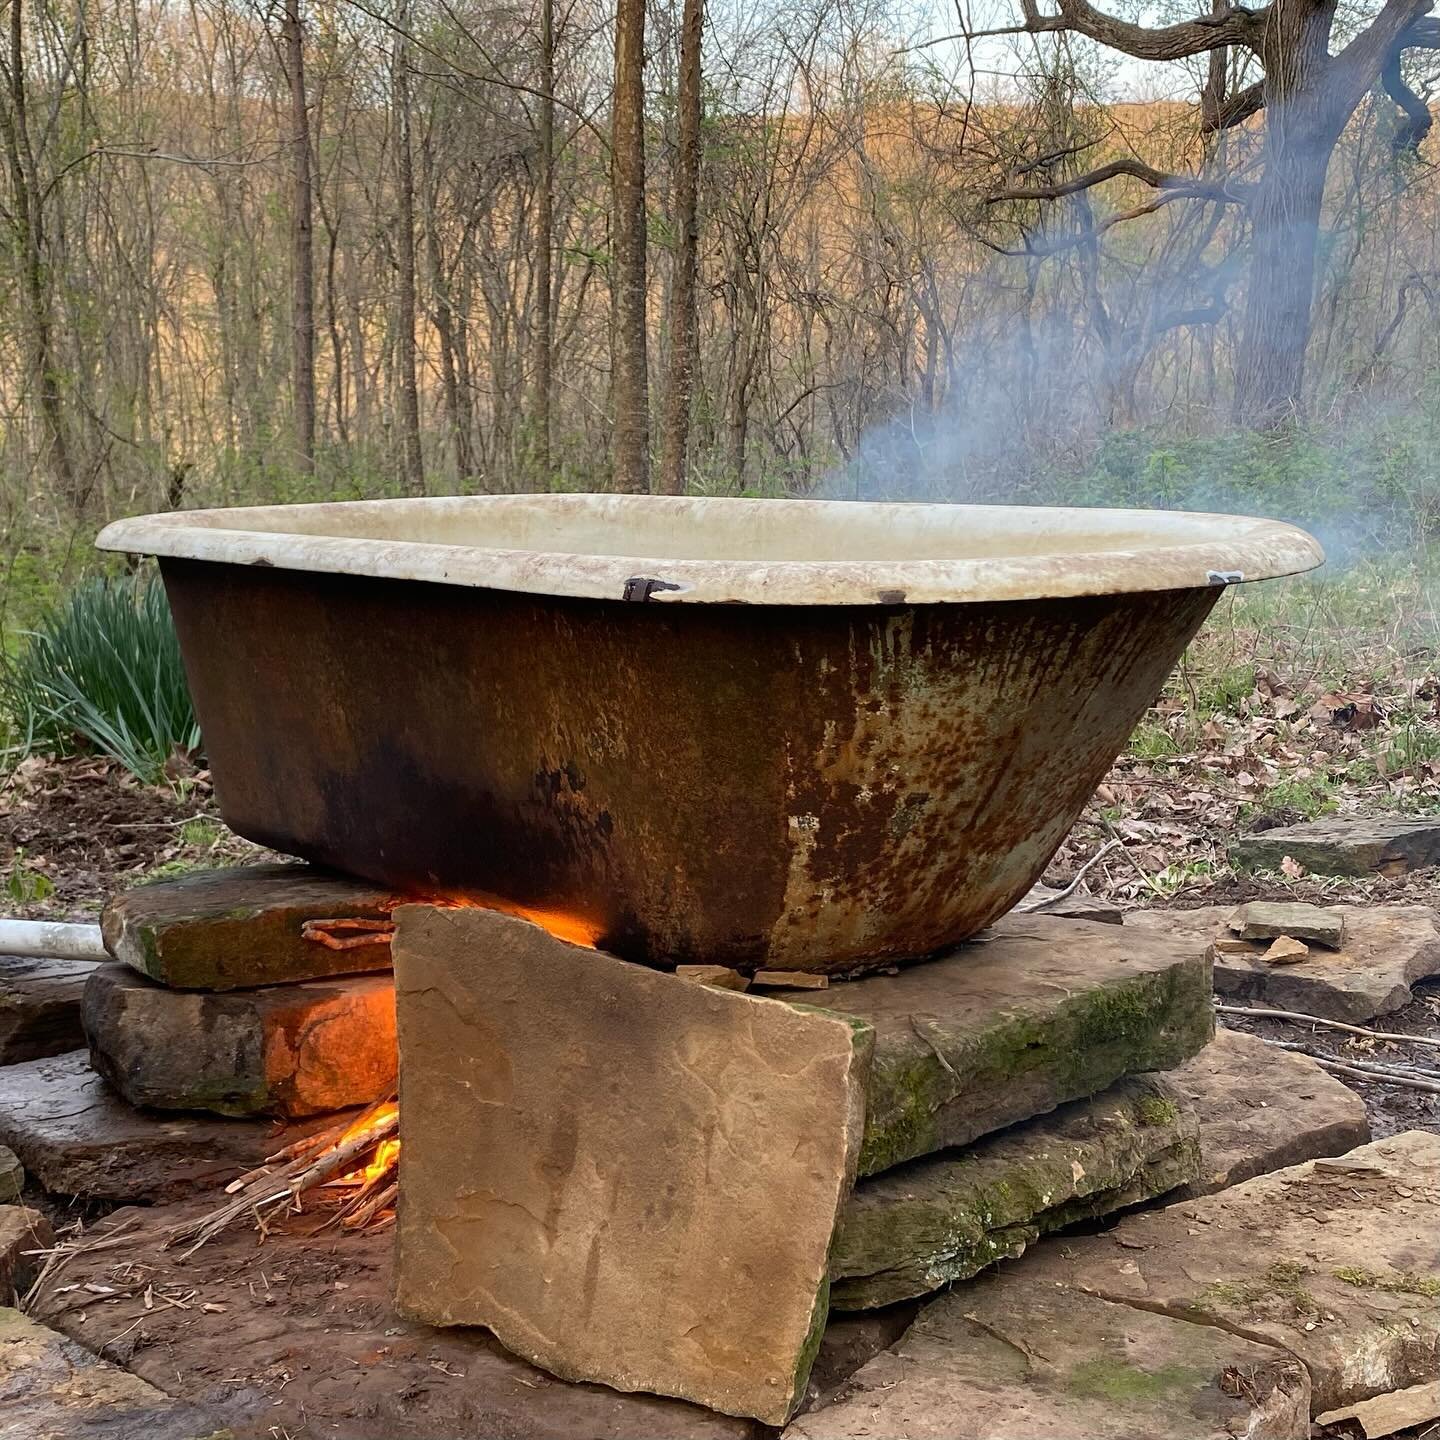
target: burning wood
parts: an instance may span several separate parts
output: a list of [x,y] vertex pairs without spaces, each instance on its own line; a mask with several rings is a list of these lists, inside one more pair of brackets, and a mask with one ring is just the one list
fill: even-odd
[[284,1213],[300,1213],[303,1196],[318,1189],[339,1187],[349,1190],[332,1221],[353,1228],[393,1224],[400,1142],[398,1138],[399,1111],[394,1096],[376,1104],[352,1122],[300,1140],[268,1157],[264,1164],[234,1180],[225,1190],[232,1198],[213,1211],[172,1230],[166,1246],[187,1245],[186,1257],[234,1222],[249,1214],[263,1237],[271,1220]]

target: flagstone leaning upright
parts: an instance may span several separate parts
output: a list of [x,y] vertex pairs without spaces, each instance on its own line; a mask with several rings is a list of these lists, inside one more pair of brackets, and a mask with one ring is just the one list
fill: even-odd
[[406,1314],[435,1324],[485,1324],[510,1349],[561,1377],[685,1397],[725,1412],[782,1424],[802,1397],[826,1317],[830,1241],[857,1168],[871,1031],[863,1022],[700,985],[558,940],[531,923],[488,911],[403,907],[395,942],[404,1125],[396,1302]]

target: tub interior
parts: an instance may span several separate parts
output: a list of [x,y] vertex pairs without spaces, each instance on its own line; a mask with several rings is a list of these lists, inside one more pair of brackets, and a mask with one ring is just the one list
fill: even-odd
[[172,517],[178,523],[254,533],[596,557],[655,557],[678,561],[758,563],[864,563],[973,560],[1141,553],[1157,547],[1233,541],[1264,522],[1248,518],[1185,513],[1072,508],[926,505],[728,499],[699,501],[595,495],[550,495],[358,502],[197,512]]

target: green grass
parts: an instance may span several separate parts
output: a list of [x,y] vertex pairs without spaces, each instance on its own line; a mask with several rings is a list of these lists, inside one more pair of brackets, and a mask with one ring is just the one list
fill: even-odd
[[1314,775],[1303,779],[1285,778],[1269,786],[1252,802],[1241,808],[1241,822],[1257,814],[1272,814],[1278,811],[1297,813],[1306,820],[1312,820],[1337,810],[1336,787],[1326,776]]
[[1178,755],[1182,750],[1178,742],[1162,725],[1144,720],[1132,734],[1129,743],[1130,752],[1140,759],[1154,761]]
[[89,751],[111,756],[142,780],[159,782],[171,753],[196,751],[201,741],[184,673],[179,646],[163,587],[152,577],[129,576],[116,579],[92,578],[81,583],[65,600],[45,611],[34,629],[20,634],[18,647],[0,668],[0,704],[11,732],[11,760],[33,753],[61,756]]

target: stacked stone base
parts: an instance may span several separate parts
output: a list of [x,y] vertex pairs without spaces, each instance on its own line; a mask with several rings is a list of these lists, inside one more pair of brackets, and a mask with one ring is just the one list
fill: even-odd
[[1101,924],[1031,916],[1000,923],[985,941],[892,976],[761,998],[626,964],[489,911],[397,910],[395,957],[401,1055],[402,1166],[396,1298],[404,1313],[436,1324],[485,1324],[511,1349],[562,1377],[681,1396],[729,1413],[783,1424],[801,1400],[829,1307],[866,1308],[928,1293],[1021,1250],[1042,1233],[1145,1200],[1196,1179],[1202,1170],[1194,1120],[1154,1072],[1182,1064],[1211,1037],[1210,969],[1203,952]]
[[[563,1378],[686,1398],[726,1413],[783,1425],[801,1403],[829,1312],[874,1310],[966,1282],[1053,1232],[1164,1196],[1201,1193],[1294,1160],[1302,1133],[1314,1153],[1336,1153],[1367,1138],[1360,1102],[1308,1062],[1236,1036],[1214,1045],[1208,938],[1043,915],[1015,916],[944,958],[829,988],[738,992],[700,966],[675,975],[628,964],[492,911],[396,905],[394,897],[296,865],[206,874],[131,891],[108,907],[103,930],[114,959],[86,979],[82,1017],[90,1052],[12,1067],[0,1089],[0,1135],[47,1190],[117,1199],[162,1199],[255,1162],[276,1143],[265,1117],[310,1118],[376,1100],[395,1086],[398,1029],[403,1146],[396,1299],[408,1317],[438,1325],[486,1325],[510,1350]],[[395,943],[329,947],[310,938],[317,920],[395,921]]]
[[388,939],[382,931],[350,931],[380,942],[336,947],[308,938],[307,929],[319,920],[386,922],[394,899],[382,891],[294,864],[207,872],[141,887],[114,898],[103,915],[102,932],[116,963],[97,967],[86,981],[81,1016],[93,1066],[131,1105],[148,1109],[293,1119],[325,1114],[372,1102],[393,1090],[396,1073],[395,1019]]

